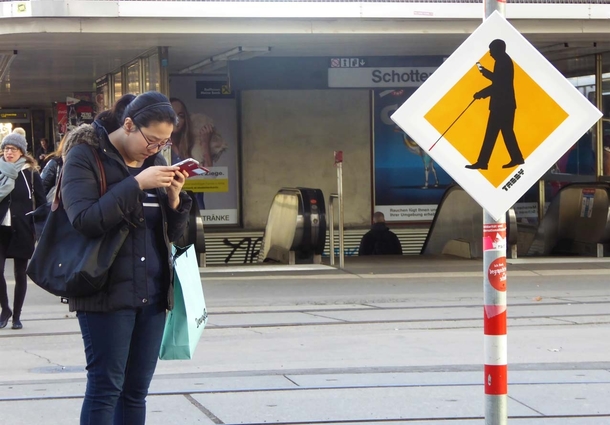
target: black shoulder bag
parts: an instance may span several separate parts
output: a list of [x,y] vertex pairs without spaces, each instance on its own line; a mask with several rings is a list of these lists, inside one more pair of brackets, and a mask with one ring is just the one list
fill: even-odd
[[[62,167],[50,213],[46,222],[38,243],[27,269],[27,274],[34,283],[52,294],[67,298],[88,296],[103,289],[107,281],[109,270],[113,263],[129,232],[127,223],[120,225],[101,236],[96,238],[89,238],[74,228],[69,220],[61,201],[61,183],[64,167]],[[100,187],[100,197],[106,193],[106,178],[104,169],[96,149],[92,148],[99,169]]]

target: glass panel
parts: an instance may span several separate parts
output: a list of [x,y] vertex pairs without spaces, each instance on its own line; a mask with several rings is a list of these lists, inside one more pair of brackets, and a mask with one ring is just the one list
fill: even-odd
[[122,72],[118,72],[113,75],[114,97],[114,102],[118,101],[123,94],[122,89]]
[[150,91],[152,90],[156,91],[160,91],[160,73],[159,58],[157,52],[147,58],[145,64],[146,69],[145,86],[146,91]]
[[610,176],[610,53],[604,53],[602,57],[602,90],[603,134],[603,160],[604,176]]
[[140,80],[140,75],[141,69],[140,62],[139,60],[127,66],[127,92],[133,94],[137,95],[141,93]]
[[[553,170],[555,173],[594,177],[596,174],[596,152],[595,125],[577,140],[575,144],[562,157],[555,165]],[[570,59],[562,61],[562,66],[569,76],[568,80],[591,102],[595,105],[595,57],[590,55],[583,57]]]

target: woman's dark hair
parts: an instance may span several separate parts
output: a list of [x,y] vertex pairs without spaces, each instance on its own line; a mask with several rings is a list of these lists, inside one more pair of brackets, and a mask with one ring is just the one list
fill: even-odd
[[177,116],[166,96],[156,91],[149,91],[136,96],[132,94],[127,94],[121,97],[115,104],[112,109],[102,112],[95,118],[102,122],[107,132],[111,133],[121,127],[127,117],[131,118],[135,125],[140,128],[147,127],[154,122],[166,122],[177,126]]
[[61,159],[63,154],[65,143],[68,135],[68,131],[62,138],[59,144],[56,149],[52,152],[45,156],[44,161],[47,162],[52,159]]
[[187,158],[191,156],[191,150],[194,144],[196,138],[192,133],[192,126],[190,116],[186,106],[182,100],[172,97],[170,99],[170,103],[179,103],[182,107],[185,116],[183,120],[184,122],[182,129],[179,133],[175,132],[172,135],[172,143],[177,147],[180,157]]

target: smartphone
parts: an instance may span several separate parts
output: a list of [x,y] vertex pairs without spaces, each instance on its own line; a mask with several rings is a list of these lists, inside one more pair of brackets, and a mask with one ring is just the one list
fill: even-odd
[[198,161],[192,158],[189,158],[172,165],[180,167],[180,171],[186,171],[189,177],[206,175],[211,171],[201,165],[200,165]]
[[481,62],[476,62],[476,65],[480,72],[481,71],[483,70],[483,66],[479,63]]

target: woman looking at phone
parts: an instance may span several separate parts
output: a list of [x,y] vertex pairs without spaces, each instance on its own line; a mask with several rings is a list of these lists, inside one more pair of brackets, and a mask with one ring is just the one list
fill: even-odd
[[[81,425],[144,425],[146,415],[145,400],[156,365],[164,327],[166,309],[171,309],[173,301],[171,242],[178,239],[185,229],[192,200],[181,190],[187,176],[176,167],[167,165],[160,151],[170,145],[170,138],[176,122],[176,115],[168,99],[159,92],[147,92],[138,96],[126,95],[119,99],[112,109],[99,114],[92,125],[82,125],[71,132],[65,140],[63,174],[61,188],[62,202],[72,225],[85,235],[94,238],[108,232],[116,232],[127,223],[130,232],[110,269],[108,282],[103,290],[90,296],[69,299],[70,311],[76,311],[84,343],[87,367],[87,386],[80,419]],[[97,151],[106,175],[107,191],[103,196],[99,195],[99,170],[92,147]]]

